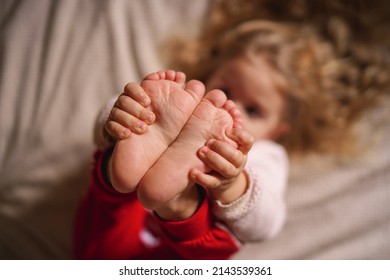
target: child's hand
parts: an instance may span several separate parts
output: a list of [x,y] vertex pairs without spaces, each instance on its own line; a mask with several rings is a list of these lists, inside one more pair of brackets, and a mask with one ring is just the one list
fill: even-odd
[[128,83],[124,89],[124,93],[120,95],[111,111],[105,126],[107,133],[116,140],[130,138],[131,133],[142,134],[147,131],[147,126],[155,121],[155,115],[148,107],[151,102],[150,98],[142,88],[142,87],[135,83]]
[[252,146],[254,141],[254,137],[246,131],[241,128],[234,128],[226,135],[238,144],[238,148],[234,148],[228,143],[212,139],[207,142],[206,145],[199,150],[199,156],[202,161],[214,171],[205,174],[196,169],[193,169],[189,172],[191,177],[194,182],[208,189],[214,198],[226,204],[232,202],[241,196],[246,190],[248,181],[243,170],[247,160],[247,155]]

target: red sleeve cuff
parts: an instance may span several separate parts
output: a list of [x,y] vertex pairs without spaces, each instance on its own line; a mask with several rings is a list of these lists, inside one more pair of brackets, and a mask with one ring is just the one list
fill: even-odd
[[170,238],[179,241],[193,240],[205,234],[211,230],[213,223],[213,218],[211,214],[209,201],[203,191],[202,201],[198,209],[194,214],[194,215],[187,219],[182,221],[168,221],[161,219],[157,217],[158,220],[161,227]]

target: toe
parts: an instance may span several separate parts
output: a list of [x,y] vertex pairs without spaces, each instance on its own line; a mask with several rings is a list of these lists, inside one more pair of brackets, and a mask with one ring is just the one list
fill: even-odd
[[176,73],[174,81],[179,84],[183,86],[184,88],[186,80],[186,75],[182,72],[178,71],[180,72],[174,72]]
[[227,98],[225,94],[220,90],[212,90],[207,93],[206,94],[204,98],[211,102],[214,106],[218,108],[222,108],[225,104],[227,102]]
[[165,74],[165,79],[168,80],[175,81],[176,75],[176,71],[172,70],[167,70],[163,73],[165,73],[164,76]]
[[202,99],[205,93],[205,85],[201,82],[197,80],[190,80],[185,86],[184,90],[188,92],[193,95],[196,100],[199,101]]
[[143,80],[159,80],[160,78],[160,76],[158,72],[154,72],[152,73],[147,75]]

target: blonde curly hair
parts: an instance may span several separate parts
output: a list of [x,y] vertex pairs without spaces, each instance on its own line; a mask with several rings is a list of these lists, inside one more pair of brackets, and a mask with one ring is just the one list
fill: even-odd
[[355,10],[348,8],[349,1],[297,1],[283,1],[283,8],[280,1],[216,1],[214,8],[210,10],[209,19],[199,37],[192,40],[182,40],[170,41],[169,53],[175,55],[170,57],[171,65],[187,73],[188,77],[206,81],[208,76],[224,61],[241,56],[261,56],[276,70],[280,73],[283,79],[278,86],[281,92],[285,96],[287,104],[284,120],[290,126],[290,132],[279,140],[291,154],[306,154],[312,152],[345,154],[355,150],[355,136],[353,132],[353,126],[367,109],[371,107],[379,95],[388,94],[389,84],[389,51],[387,42],[378,40],[386,37],[380,28],[376,27],[376,32],[362,32],[372,24],[378,24],[379,16],[375,13],[375,21],[369,21],[371,10],[366,8],[363,17],[359,13],[363,4],[355,6]]

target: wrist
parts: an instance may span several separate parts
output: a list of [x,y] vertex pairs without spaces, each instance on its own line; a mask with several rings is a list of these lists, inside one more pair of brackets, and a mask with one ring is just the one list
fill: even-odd
[[223,185],[219,187],[212,189],[210,189],[210,193],[214,200],[218,200],[219,201],[223,204],[229,204],[233,202],[245,194],[249,184],[249,180],[247,176],[245,171],[242,171],[237,177],[234,181],[226,185]]

